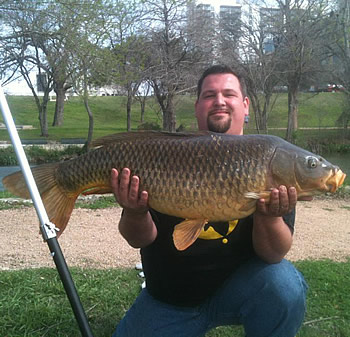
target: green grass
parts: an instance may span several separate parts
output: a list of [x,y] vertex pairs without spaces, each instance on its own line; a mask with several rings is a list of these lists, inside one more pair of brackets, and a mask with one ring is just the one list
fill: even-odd
[[[30,270],[0,272],[0,336],[29,336],[33,337],[38,336],[80,336],[79,330],[57,272],[53,269],[30,269]],[[136,296],[139,290],[139,281],[134,270],[93,270],[71,269],[72,275],[86,311],[95,336],[110,336],[116,324],[122,317]]]
[[[12,337],[27,336],[36,337],[81,336],[61,282],[55,269],[42,268],[16,271],[0,271],[0,336]],[[306,319],[298,337],[350,337],[350,294],[347,289],[350,276],[350,261],[344,262],[325,261],[302,261],[295,263],[298,268],[304,275],[309,285]],[[97,270],[72,268],[72,275],[95,337],[111,336],[115,326],[125,313],[139,293],[141,280],[135,270],[124,269]],[[208,333],[206,337],[244,337],[242,327],[220,327]]]
[[[301,93],[299,100],[300,104],[299,111],[299,127],[334,127],[342,109],[342,93],[322,93],[315,95],[308,93]],[[124,97],[108,96],[110,97],[90,97],[90,106],[94,116],[94,138],[116,132],[126,131],[126,109]],[[54,113],[55,102],[48,102],[49,140],[61,140],[61,138],[87,138],[88,117],[81,99],[77,97],[72,97],[65,103],[64,124],[60,127],[51,127]],[[32,125],[37,129],[31,130],[19,130],[21,139],[36,139],[40,138],[38,114],[33,98],[28,96],[7,96],[8,102],[16,124]],[[194,113],[194,105],[195,97],[185,95],[177,98],[175,106],[177,117],[177,126],[182,125],[189,130],[197,128]],[[282,128],[287,126],[287,94],[278,94],[276,102],[272,111],[269,115],[268,123],[270,128]],[[145,121],[162,125],[161,113],[157,104],[153,98],[149,98],[146,108]],[[132,118],[131,122],[132,128],[136,130],[140,123],[140,108],[139,103],[135,102],[132,107]],[[0,130],[0,140],[8,140],[9,138],[6,130]],[[251,120],[254,120],[254,115],[251,110]],[[286,131],[281,131],[283,137]],[[254,129],[249,131],[253,133]]]
[[[316,95],[312,93],[300,93],[299,98],[299,110],[298,121],[300,127],[332,127],[336,126],[336,122],[342,111],[342,93],[320,93]],[[268,124],[270,128],[279,127],[286,127],[287,123],[288,105],[288,99],[287,94],[278,94],[276,102],[269,116]]]
[[[116,202],[114,196],[107,195],[105,196],[96,196],[96,195],[89,198],[78,199],[74,206],[75,208],[96,209],[102,209],[112,207],[117,207]],[[4,210],[17,208],[28,207],[34,207],[32,203],[26,200],[20,199],[5,190],[4,192],[0,192],[0,210]],[[14,200],[8,201],[9,198],[14,198]]]
[[[126,131],[126,113],[125,98],[114,96],[112,97],[91,97],[89,101],[91,109],[94,115],[94,138],[112,133]],[[65,103],[64,122],[62,127],[51,127],[54,114],[55,102],[49,102],[48,109],[49,140],[54,140],[59,141],[63,138],[86,138],[88,127],[88,115],[80,98],[76,97],[72,97]],[[29,130],[19,130],[20,139],[39,139],[40,137],[38,114],[33,98],[28,96],[7,96],[9,106],[16,124],[19,125],[31,125],[37,129]],[[150,99],[146,110],[145,121],[157,123],[162,126],[161,118],[158,109],[153,99]],[[140,109],[138,103],[134,103],[132,110],[132,129],[136,130],[140,123]],[[7,130],[0,130],[0,140],[9,140]],[[186,117],[178,117],[181,122]]]

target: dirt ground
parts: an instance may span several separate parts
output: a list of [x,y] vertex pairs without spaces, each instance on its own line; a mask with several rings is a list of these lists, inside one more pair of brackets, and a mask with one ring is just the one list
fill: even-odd
[[[58,240],[68,265],[73,266],[99,268],[134,267],[139,260],[139,251],[128,246],[119,233],[117,227],[121,210],[116,208],[94,210],[75,209],[66,230]],[[328,258],[339,262],[350,256],[350,200],[343,200],[325,199],[298,203],[293,247],[287,256],[290,260],[313,259],[321,259]],[[5,270],[54,266],[47,244],[43,242],[42,237],[38,229],[38,220],[34,208],[23,207],[25,208],[0,211],[0,270]]]

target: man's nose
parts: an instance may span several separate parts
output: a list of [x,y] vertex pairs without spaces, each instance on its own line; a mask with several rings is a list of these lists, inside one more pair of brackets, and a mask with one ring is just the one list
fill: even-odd
[[215,105],[221,105],[219,106],[225,105],[225,101],[224,96],[220,93],[218,93],[215,98]]

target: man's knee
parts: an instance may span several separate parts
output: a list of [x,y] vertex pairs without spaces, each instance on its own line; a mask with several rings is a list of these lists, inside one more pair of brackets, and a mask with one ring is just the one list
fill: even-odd
[[255,296],[245,303],[244,308],[244,318],[243,320],[247,336],[295,336],[303,321],[306,307],[305,308],[307,286],[303,277],[295,267],[287,261],[283,260],[280,264],[269,265],[261,263],[259,270],[256,275],[255,284],[257,290]]
[[306,299],[307,285],[302,275],[289,261],[283,260],[280,264],[272,265],[275,270],[271,274],[269,278],[268,283],[271,288],[271,292],[282,307],[289,308],[304,307]]

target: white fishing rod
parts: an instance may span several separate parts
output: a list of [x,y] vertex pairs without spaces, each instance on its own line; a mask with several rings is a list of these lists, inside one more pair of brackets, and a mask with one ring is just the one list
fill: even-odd
[[31,171],[30,167],[21,142],[10,110],[1,85],[0,83],[0,104],[2,115],[8,131],[19,163],[38,216],[40,223],[40,229],[44,239],[47,243],[66,292],[83,337],[93,337],[87,318],[68,268],[57,240],[56,230],[58,230],[54,224],[50,222],[39,192]]

